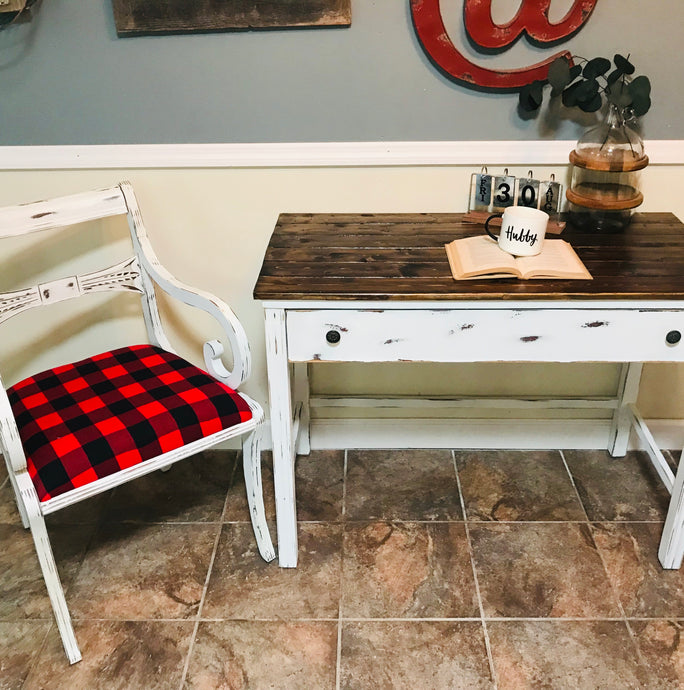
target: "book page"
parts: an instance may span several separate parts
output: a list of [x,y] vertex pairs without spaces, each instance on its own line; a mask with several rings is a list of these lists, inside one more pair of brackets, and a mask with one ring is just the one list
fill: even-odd
[[467,277],[495,272],[508,271],[515,275],[519,274],[516,264],[516,259],[512,256],[500,249],[497,243],[487,236],[477,236],[454,241],[445,246],[451,263],[455,265],[456,273],[461,277]]
[[516,261],[524,278],[543,276],[592,279],[591,276],[571,246],[566,241],[558,239],[548,240],[544,239],[541,254],[529,257],[519,257]]

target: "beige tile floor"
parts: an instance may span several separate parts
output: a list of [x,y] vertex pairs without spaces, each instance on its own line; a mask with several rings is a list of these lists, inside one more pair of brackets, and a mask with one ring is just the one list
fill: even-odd
[[[640,452],[616,461],[600,451],[338,451],[317,451],[298,460],[300,566],[286,571],[259,559],[252,536],[236,454],[228,451],[206,454],[49,517],[49,528],[84,660],[70,667],[63,653],[28,533],[21,528],[4,471],[0,476],[0,688],[50,689],[177,688],[429,689],[466,688],[684,688],[684,571],[662,571],[655,557],[668,497]],[[270,458],[266,454],[264,474],[270,520],[274,518]]]

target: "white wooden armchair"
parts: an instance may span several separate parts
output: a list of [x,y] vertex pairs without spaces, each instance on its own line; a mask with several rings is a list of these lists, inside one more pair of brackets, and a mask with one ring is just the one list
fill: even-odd
[[[44,306],[95,292],[120,290],[139,293],[149,342],[121,348],[36,374],[6,389],[0,378],[0,444],[24,527],[30,527],[63,644],[71,664],[81,658],[46,531],[44,516],[135,478],[154,471],[231,438],[243,434],[243,462],[251,519],[260,553],[267,562],[276,557],[265,519],[260,470],[260,428],[264,413],[257,403],[235,389],[250,375],[250,354],[245,332],[228,306],[210,295],[182,285],[161,266],[150,245],[131,185],[125,182],[113,188],[0,209],[0,239],[121,214],[128,217],[134,255],[119,264],[100,271],[70,277],[0,294],[0,324],[30,308]],[[155,297],[155,288],[214,316],[225,332],[234,359],[231,372],[222,363],[223,346],[216,340],[204,343],[205,372],[175,354],[163,329]]]

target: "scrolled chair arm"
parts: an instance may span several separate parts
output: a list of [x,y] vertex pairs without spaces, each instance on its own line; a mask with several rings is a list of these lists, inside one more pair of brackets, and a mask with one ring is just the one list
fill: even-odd
[[129,183],[122,183],[120,187],[124,195],[133,222],[129,221],[131,228],[131,234],[144,273],[169,295],[187,305],[201,309],[212,316],[219,324],[225,333],[232,352],[233,362],[232,370],[228,370],[221,358],[224,350],[222,345],[217,339],[205,342],[203,350],[207,371],[218,380],[236,390],[251,374],[251,357],[248,340],[243,327],[229,306],[214,295],[199,289],[185,285],[174,277],[159,261],[149,241],[138,206]]

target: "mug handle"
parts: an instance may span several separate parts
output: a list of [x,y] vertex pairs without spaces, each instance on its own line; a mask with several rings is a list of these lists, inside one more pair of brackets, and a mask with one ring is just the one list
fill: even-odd
[[498,237],[493,234],[489,229],[489,224],[492,219],[499,217],[503,217],[503,213],[497,213],[488,217],[486,221],[485,222],[485,230],[490,237],[496,241],[498,241]]

